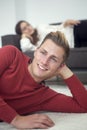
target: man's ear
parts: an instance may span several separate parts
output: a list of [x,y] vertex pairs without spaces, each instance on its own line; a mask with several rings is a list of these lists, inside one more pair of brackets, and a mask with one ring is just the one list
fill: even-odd
[[62,63],[61,64],[58,68],[62,68],[65,64],[64,62]]

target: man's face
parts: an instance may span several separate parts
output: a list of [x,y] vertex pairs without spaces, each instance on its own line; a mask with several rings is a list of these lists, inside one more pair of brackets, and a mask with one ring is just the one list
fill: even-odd
[[63,48],[56,45],[52,40],[48,39],[35,51],[34,56],[34,58],[30,66],[30,72],[32,76],[35,80],[39,82],[40,81],[47,79],[55,75],[55,74],[60,67],[63,61],[64,52]]

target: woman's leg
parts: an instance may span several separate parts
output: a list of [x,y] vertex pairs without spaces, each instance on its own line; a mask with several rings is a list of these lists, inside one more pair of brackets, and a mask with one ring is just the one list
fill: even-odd
[[81,23],[79,25],[75,26],[74,27],[74,37],[75,47],[82,47],[87,46],[87,20],[81,20]]

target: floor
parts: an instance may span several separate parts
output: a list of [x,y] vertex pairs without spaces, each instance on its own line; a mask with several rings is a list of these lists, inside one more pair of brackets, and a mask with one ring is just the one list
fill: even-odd
[[[59,113],[53,112],[55,113],[49,112],[45,112],[45,114],[46,114],[55,122],[55,126],[51,128],[48,129],[51,130],[87,130],[87,114],[82,113],[82,114],[66,113]],[[50,87],[53,87],[51,88],[59,92],[69,95],[71,95],[71,94],[68,88],[64,85],[50,85]],[[0,123],[0,130],[19,130],[15,128],[14,128],[10,125],[3,122],[4,123]],[[24,130],[26,129],[22,129],[20,130]],[[86,86],[87,88],[87,85],[85,85]],[[27,130],[29,130],[28,128]],[[32,130],[34,130],[33,128]],[[39,128],[38,130],[40,130]]]

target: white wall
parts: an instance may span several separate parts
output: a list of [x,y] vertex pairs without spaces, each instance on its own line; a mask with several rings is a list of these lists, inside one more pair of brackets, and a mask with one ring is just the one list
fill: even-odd
[[14,3],[15,5],[14,0],[0,0],[0,35],[4,35],[6,33],[14,32],[14,28],[13,27],[16,19],[15,18],[15,8]]
[[64,21],[64,20],[72,18],[73,19],[86,19],[87,17],[87,0],[25,0],[27,1],[26,8],[26,19],[32,23],[33,25],[43,23],[57,22]]
[[16,18],[16,22],[18,22],[18,21],[23,19],[24,21],[26,18],[26,12],[27,14],[26,9],[26,0],[15,0],[15,10]]
[[64,20],[72,18],[73,19],[87,19],[87,0],[0,0],[0,36],[7,34],[14,33],[15,33],[14,29],[15,25],[19,20],[23,20],[23,19],[28,21],[34,26],[35,26],[42,23],[50,23],[64,21]]
[[[15,1],[13,0],[0,0],[0,36],[11,33],[14,33],[14,25],[16,21],[15,12],[15,5],[14,7]],[[1,40],[0,42],[0,47],[1,45]]]

